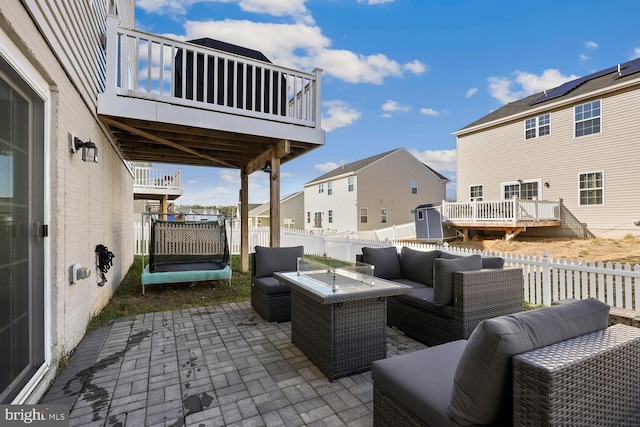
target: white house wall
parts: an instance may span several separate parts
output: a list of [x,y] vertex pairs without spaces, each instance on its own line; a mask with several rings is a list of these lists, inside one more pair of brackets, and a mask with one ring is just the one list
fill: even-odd
[[[332,194],[328,195],[327,182],[323,182],[324,193],[318,193],[318,184],[309,185],[304,187],[304,229],[308,230],[314,228],[314,216],[315,212],[321,212],[322,216],[322,228],[346,232],[354,232],[358,231],[356,197],[357,199],[358,178],[354,175],[350,175],[354,177],[354,191],[348,191],[348,178],[346,177],[330,180],[332,183]],[[329,224],[329,211],[332,211],[333,222]],[[307,223],[307,214],[310,213],[311,221]]]
[[[15,58],[1,58],[10,63],[25,64],[24,69],[17,69],[19,74],[32,73],[34,80],[44,81],[52,95],[45,103],[45,141],[46,182],[49,188],[45,206],[49,219],[49,252],[44,255],[49,268],[45,286],[48,294],[45,299],[46,324],[50,333],[47,337],[50,369],[27,401],[36,402],[47,387],[49,379],[54,375],[58,358],[71,352],[84,336],[89,320],[104,307],[133,262],[132,191],[133,177],[112,145],[107,133],[95,115],[95,102],[87,102],[95,97],[100,74],[91,55],[96,55],[97,46],[82,45],[85,37],[95,41],[98,30],[103,24],[105,2],[65,2],[25,1],[28,11],[20,0],[3,0],[0,4],[0,35],[11,43],[9,51],[16,51]],[[94,141],[99,149],[99,163],[82,162],[81,153],[73,154],[69,152],[69,135],[70,131],[85,141]],[[100,280],[96,267],[95,247],[99,244],[107,246],[115,255],[105,286],[97,286]],[[77,263],[90,268],[91,277],[70,285],[70,266]],[[83,60],[70,58],[77,49],[83,50]],[[54,41],[46,39],[63,33],[65,38]],[[64,11],[73,15],[59,20]],[[54,31],[54,25],[62,26]]]
[[[592,234],[601,237],[617,237],[640,234],[640,227],[633,225],[632,221],[640,218],[640,201],[637,188],[640,136],[640,88],[636,85],[636,90],[588,100],[602,99],[601,133],[575,138],[574,133],[573,105],[551,112],[551,134],[546,136],[524,140],[524,117],[496,128],[458,137],[457,148],[458,165],[457,172],[457,200],[468,202],[470,185],[484,185],[484,200],[501,200],[501,182],[539,179],[541,183],[539,199],[549,200],[562,199],[566,210],[563,215],[563,224],[561,228],[528,229],[526,234],[579,236]],[[579,206],[579,173],[604,171],[604,205]]]

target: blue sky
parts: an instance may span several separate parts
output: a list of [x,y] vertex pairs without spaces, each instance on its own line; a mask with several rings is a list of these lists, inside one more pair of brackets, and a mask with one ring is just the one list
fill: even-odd
[[[640,2],[636,0],[574,0],[523,2],[507,0],[136,0],[136,29],[184,40],[209,37],[261,51],[274,63],[309,72],[318,67],[323,69],[322,122],[326,134],[325,145],[282,166],[281,195],[302,190],[303,184],[340,165],[403,146],[425,163],[450,179],[446,197],[455,198],[456,169],[455,138],[452,133],[509,102],[559,85],[564,82],[640,56]],[[237,205],[240,182],[239,170],[176,166],[182,168],[184,194],[176,204]],[[269,199],[267,174],[256,172],[250,176],[250,203],[262,203]]]

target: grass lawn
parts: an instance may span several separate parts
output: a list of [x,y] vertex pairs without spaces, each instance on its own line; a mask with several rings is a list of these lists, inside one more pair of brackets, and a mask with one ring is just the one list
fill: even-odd
[[228,280],[198,282],[193,285],[189,283],[156,285],[145,285],[145,296],[141,294],[141,282],[142,256],[136,256],[132,266],[107,305],[89,322],[88,330],[107,325],[116,318],[145,313],[173,310],[250,300],[250,273],[240,273],[240,255],[233,255],[231,259],[232,274],[231,285]]

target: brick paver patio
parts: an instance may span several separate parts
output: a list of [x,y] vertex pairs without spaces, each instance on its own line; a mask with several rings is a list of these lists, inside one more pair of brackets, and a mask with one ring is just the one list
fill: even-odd
[[[369,372],[349,376],[330,382],[290,340],[290,323],[266,324],[251,308],[248,302],[177,311],[152,313],[117,320],[111,326],[88,332],[70,359],[69,363],[44,397],[42,403],[69,404],[71,426],[298,426],[372,426],[372,385]],[[388,327],[388,357],[425,348]]]

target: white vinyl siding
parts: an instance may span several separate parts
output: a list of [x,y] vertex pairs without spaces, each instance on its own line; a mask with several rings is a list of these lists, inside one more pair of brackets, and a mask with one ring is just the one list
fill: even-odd
[[[640,118],[640,85],[636,84],[633,88],[600,98],[602,111],[606,113],[606,131],[590,135],[588,145],[583,138],[575,138],[574,106],[586,103],[581,101],[559,108],[552,113],[553,129],[551,134],[533,144],[527,143],[525,152],[522,144],[514,144],[514,141],[522,141],[524,116],[505,123],[457,136],[457,193],[459,201],[467,201],[469,187],[482,181],[484,188],[484,200],[499,200],[503,198],[501,183],[538,176],[544,182],[549,182],[549,187],[540,186],[538,198],[542,200],[562,200],[562,211],[569,215],[560,227],[541,230],[528,229],[525,235],[544,235],[569,236],[582,235],[582,227],[597,236],[622,237],[628,234],[640,237],[640,227],[634,226],[632,222],[640,211],[640,200],[629,196],[637,193],[638,134],[637,129]],[[605,204],[597,206],[580,205],[579,199],[578,176],[583,172],[606,170]],[[499,167],[486,167],[496,164],[496,159],[509,159],[499,163]]]

